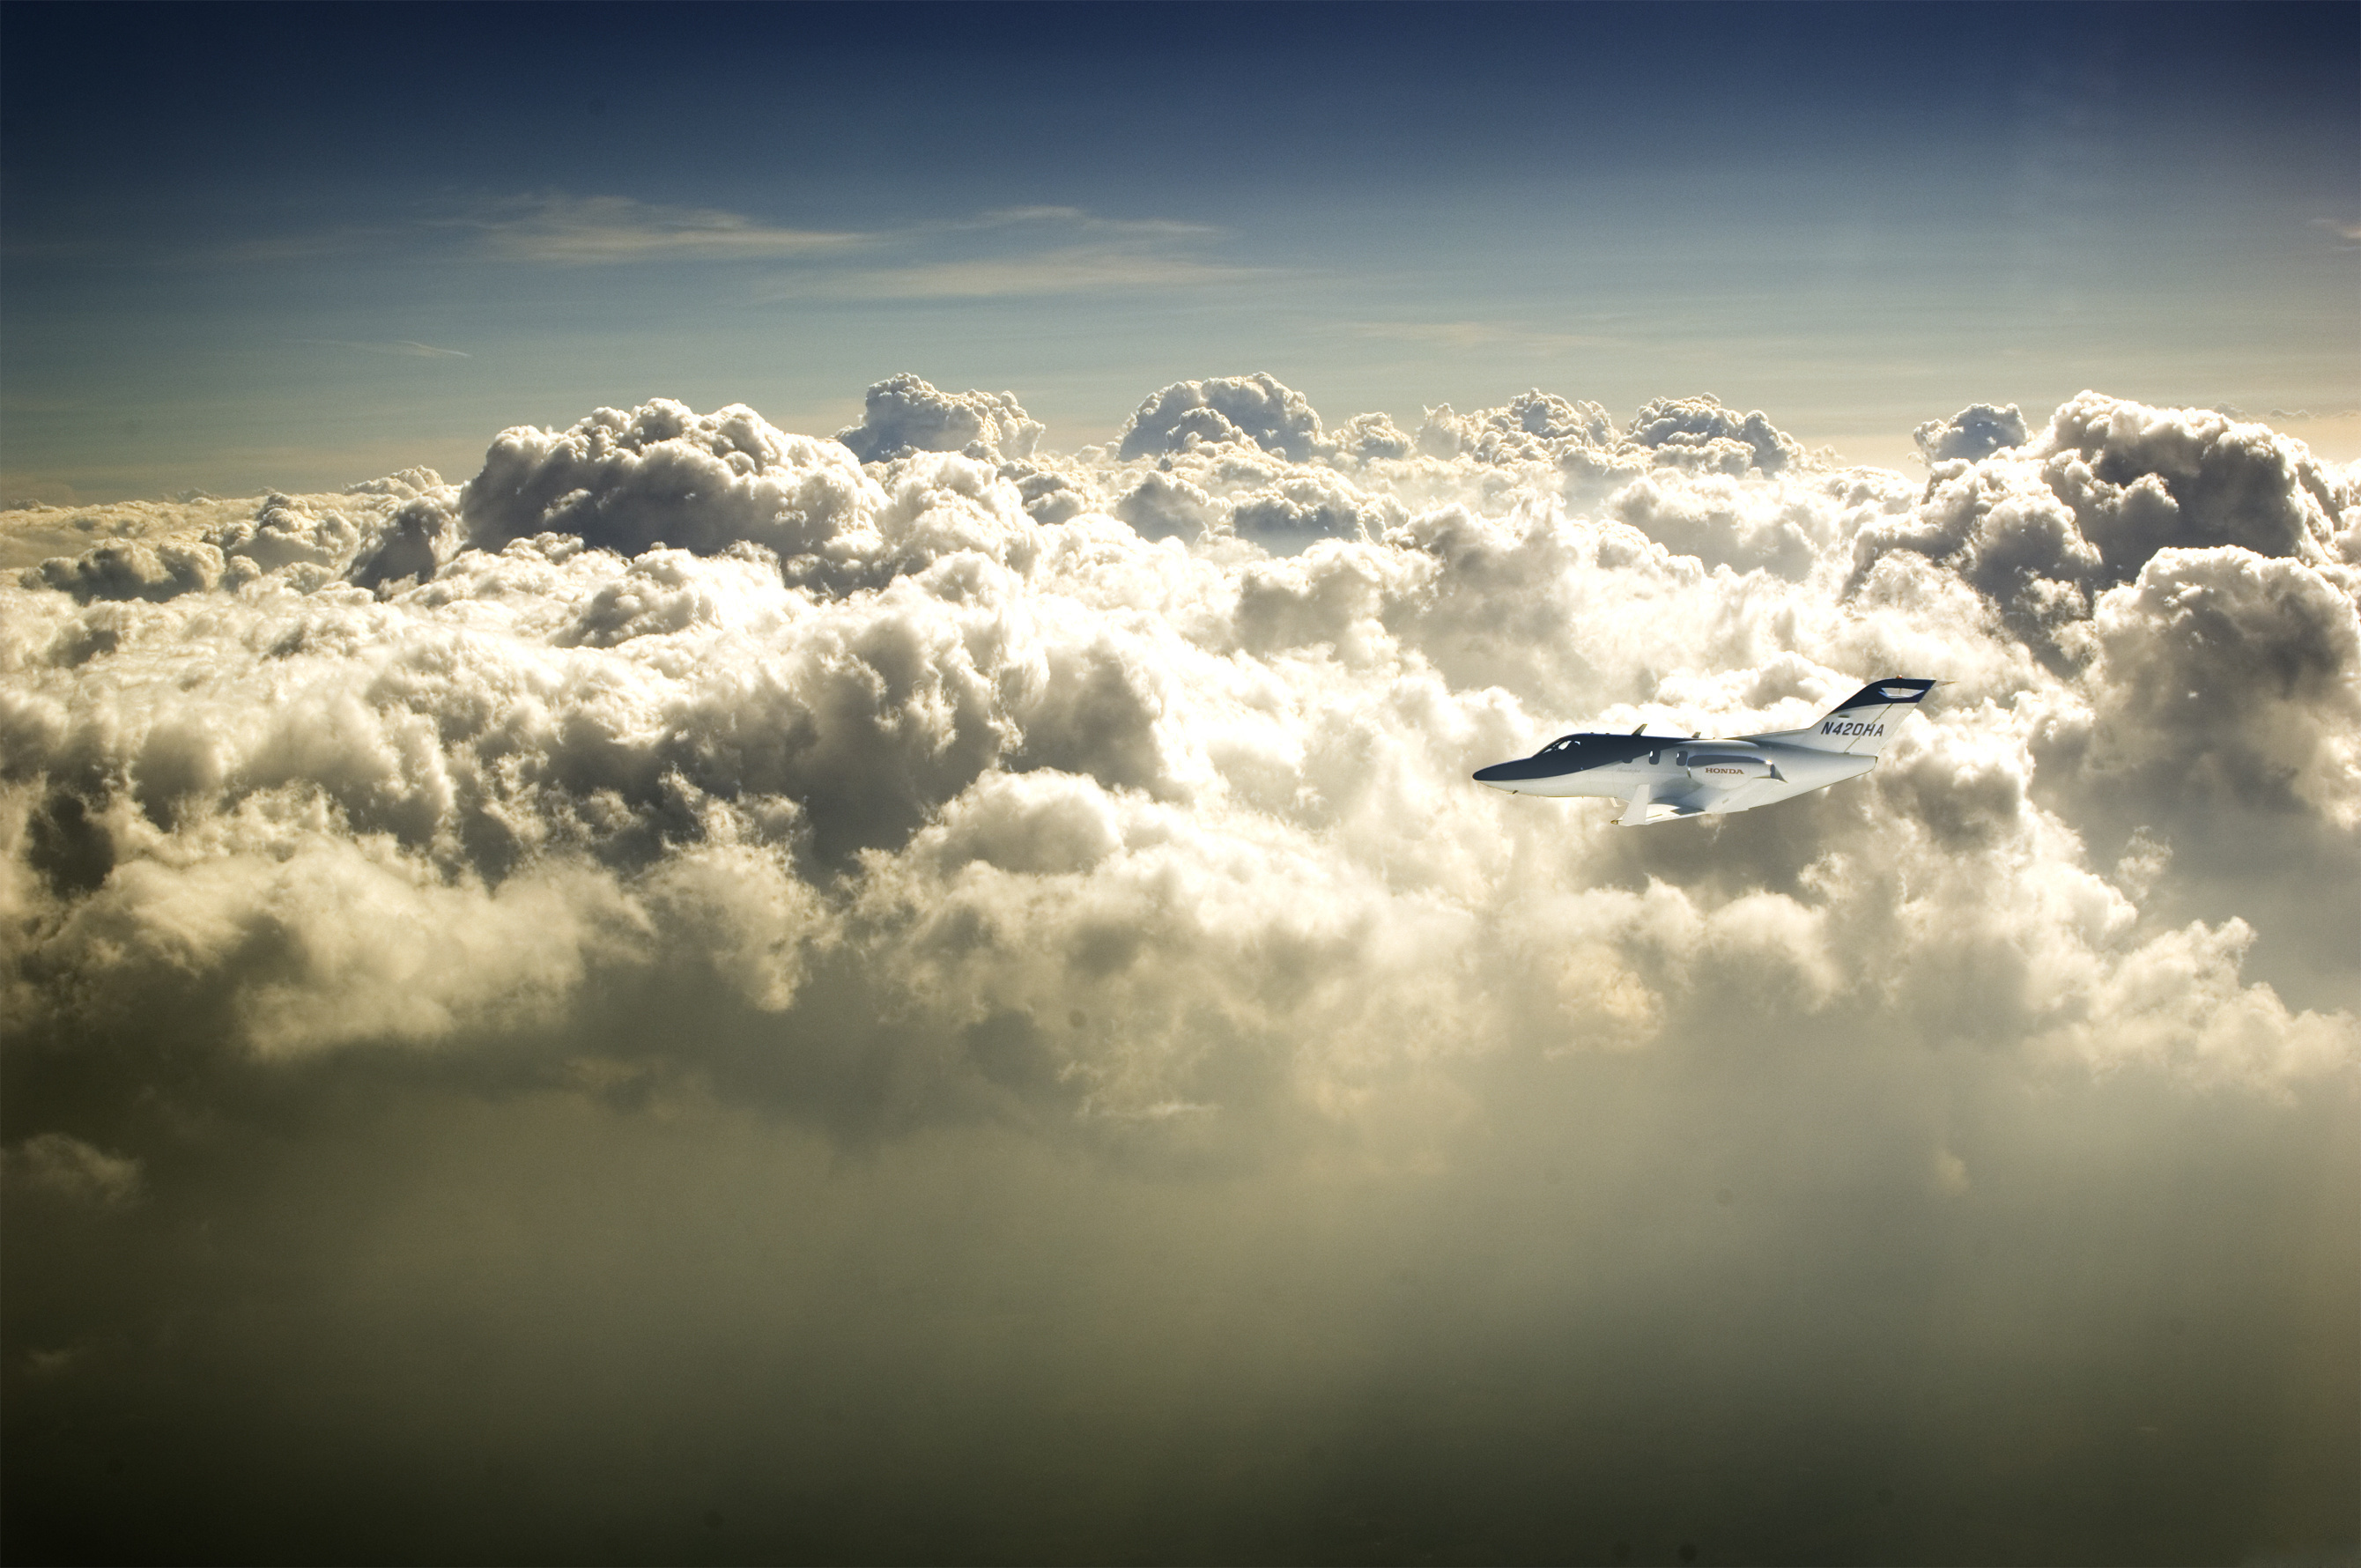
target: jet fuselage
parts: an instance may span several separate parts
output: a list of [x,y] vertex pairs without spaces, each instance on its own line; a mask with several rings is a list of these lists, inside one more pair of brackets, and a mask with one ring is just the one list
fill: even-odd
[[1661,737],[1576,733],[1563,738],[1532,756],[1483,768],[1474,779],[1510,793],[1560,797],[1587,796],[1629,799],[1643,789],[1656,801],[1694,795],[1700,797],[1694,814],[1717,814],[1770,804],[1868,773],[1875,764],[1875,756],[1845,754],[1769,741],[1687,740]]
[[1807,729],[1717,740],[1594,733],[1566,734],[1531,756],[1482,768],[1474,780],[1508,793],[1547,796],[1618,798],[1629,802],[1620,822],[1626,826],[1752,809],[1870,773],[1897,724],[1938,683],[1928,678],[1892,677],[1870,684]]

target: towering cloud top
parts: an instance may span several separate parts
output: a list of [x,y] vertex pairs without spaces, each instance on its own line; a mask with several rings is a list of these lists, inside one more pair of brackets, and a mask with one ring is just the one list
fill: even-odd
[[2007,447],[2022,445],[2028,432],[2018,408],[2013,403],[2004,408],[1987,404],[1975,404],[1948,420],[1930,421],[1917,426],[1913,436],[1923,459],[1929,464],[1960,459],[1977,461]]
[[599,409],[561,433],[523,427],[505,432],[488,452],[484,468],[466,488],[460,514],[469,543],[489,550],[540,533],[573,534],[586,544],[633,554],[663,542],[705,554],[739,541],[759,543],[787,554],[806,554],[838,533],[874,496],[854,459],[838,444],[781,433],[743,404],[704,416],[666,399],[631,411]]
[[874,384],[867,390],[863,422],[839,432],[837,437],[864,463],[890,459],[919,451],[967,451],[973,455],[1022,458],[1030,455],[1045,427],[1027,414],[1013,393],[943,393],[915,375],[903,374]]
[[1264,373],[1250,377],[1227,377],[1173,383],[1143,401],[1125,425],[1119,436],[1119,455],[1129,458],[1185,451],[1198,444],[1247,444],[1301,464],[1310,462],[1332,450],[1317,413],[1303,396]]

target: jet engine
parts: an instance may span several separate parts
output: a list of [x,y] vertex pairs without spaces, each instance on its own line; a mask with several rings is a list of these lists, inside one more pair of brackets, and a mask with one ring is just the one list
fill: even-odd
[[1692,780],[1700,784],[1729,786],[1751,780],[1780,777],[1774,765],[1764,757],[1745,753],[1699,750],[1682,752],[1676,758]]

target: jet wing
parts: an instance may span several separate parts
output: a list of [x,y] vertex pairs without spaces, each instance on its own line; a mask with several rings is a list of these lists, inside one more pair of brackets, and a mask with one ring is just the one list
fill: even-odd
[[1617,819],[1619,826],[1642,826],[1705,814],[1721,796],[1734,792],[1705,785],[1659,789],[1643,785],[1631,796],[1622,816]]

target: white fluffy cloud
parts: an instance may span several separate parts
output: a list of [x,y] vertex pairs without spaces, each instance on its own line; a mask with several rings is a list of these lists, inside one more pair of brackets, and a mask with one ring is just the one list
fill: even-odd
[[[2262,1086],[2350,1067],[2349,998],[2293,1010],[2235,970],[2257,931],[2229,906],[2168,928],[2107,875],[2093,826],[2202,834],[2204,811],[2272,812],[2347,845],[2361,810],[2353,569],[2342,557],[2355,481],[2260,427],[2083,396],[2025,446],[1939,463],[1922,496],[1894,475],[1816,469],[1767,422],[1697,400],[1650,403],[1623,435],[1601,410],[1537,393],[1474,416],[1433,410],[1413,450],[1364,420],[1348,451],[1301,396],[1265,377],[1180,383],[1143,403],[1115,459],[1028,459],[1038,428],[1010,398],[885,381],[843,444],[781,433],[742,406],[703,416],[668,401],[500,435],[464,488],[416,471],[338,498],[269,498],[243,520],[47,562],[11,590],[1,692],[16,1003],[42,1028],[214,1028],[265,1057],[357,1042],[477,1038],[573,1018],[631,975],[712,971],[705,1005],[796,1024],[799,989],[832,963],[862,976],[840,1007],[917,1020],[944,1043],[987,1025],[1040,1057],[1024,1083],[1097,1113],[1339,1107],[1359,1085],[1532,1025],[1568,1049],[1707,1024],[1714,972],[1740,965],[1794,1014],[1931,1020],[1944,996],[1985,995],[1976,1031]],[[1798,723],[1858,679],[1891,669],[1953,681],[1871,782],[1726,826],[1620,836],[1592,814],[1471,792],[1468,769],[1591,720],[1738,731]],[[1566,453],[1680,455],[1634,467],[1592,506]],[[1126,1022],[1106,1036],[1055,1027],[1072,1010]],[[2136,975],[2136,1045],[2108,1032]],[[982,1071],[950,1045],[928,1072]]]
[[864,463],[894,458],[920,451],[970,451],[972,455],[1029,456],[1045,427],[1026,414],[1012,392],[945,394],[914,375],[900,375],[874,384],[867,390],[863,422],[838,433],[838,438]]
[[1922,456],[1928,464],[1954,460],[1977,461],[2003,449],[2023,444],[2028,433],[2017,405],[1975,404],[1947,420],[1930,421],[1917,426],[1913,436]]
[[1775,474],[1801,462],[1804,451],[1795,439],[1773,426],[1759,410],[1741,415],[1708,397],[1653,400],[1636,413],[1629,439],[1682,465],[1706,470]]
[[1605,448],[1614,444],[1616,433],[1610,418],[1599,404],[1586,402],[1577,404],[1534,389],[1500,407],[1459,416],[1448,403],[1429,410],[1415,440],[1419,451],[1443,459],[1463,455],[1486,463],[1563,457],[1569,447]]
[[1266,374],[1246,377],[1227,377],[1174,383],[1141,402],[1119,434],[1119,454],[1126,458],[1183,451],[1196,444],[1249,444],[1297,462],[1308,462],[1333,449],[1317,413],[1302,395]]

